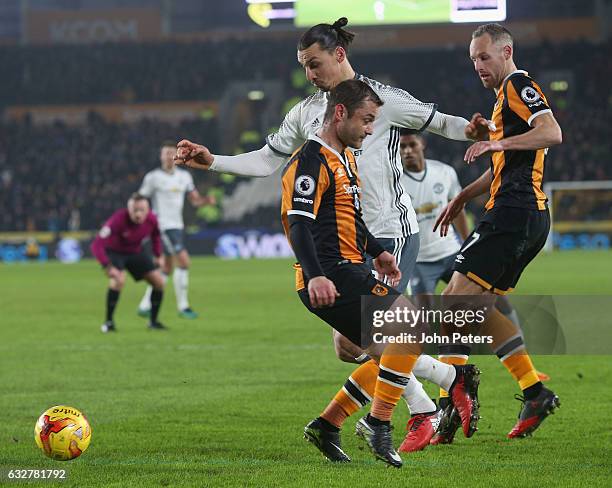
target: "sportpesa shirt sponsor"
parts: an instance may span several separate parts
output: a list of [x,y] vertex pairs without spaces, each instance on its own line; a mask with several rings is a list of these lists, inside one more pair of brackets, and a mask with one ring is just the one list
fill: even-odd
[[[357,78],[372,87],[385,103],[380,109],[378,117],[374,123],[374,133],[366,138],[361,150],[352,150],[359,164],[359,171],[362,183],[363,218],[373,236],[391,238],[404,236],[418,232],[418,225],[409,195],[404,190],[401,183],[402,165],[399,153],[399,132],[401,127],[411,128],[421,130],[427,127],[436,111],[436,104],[421,102],[403,90],[389,86],[358,74]],[[286,116],[277,133],[268,137],[268,146],[276,152],[290,156],[297,147],[316,134],[322,123],[328,100],[327,92],[319,91],[294,106]]]
[[[364,263],[367,240],[367,230],[362,218],[360,197],[361,193],[361,186],[353,153],[347,149],[341,155],[319,138],[314,136],[297,150],[284,170],[282,178],[282,196],[281,217],[286,236],[290,237],[290,225],[293,221],[305,219],[313,221],[312,232],[318,259],[324,271],[332,269],[340,262]],[[304,279],[300,265],[296,265],[296,286],[298,290],[304,287]]]
[[160,169],[156,169],[146,174],[141,187],[139,193],[151,199],[154,211],[157,216],[161,230],[176,229],[184,229],[183,216],[183,210],[185,194],[189,193],[195,189],[192,175],[187,171],[175,167],[174,170],[169,173]]

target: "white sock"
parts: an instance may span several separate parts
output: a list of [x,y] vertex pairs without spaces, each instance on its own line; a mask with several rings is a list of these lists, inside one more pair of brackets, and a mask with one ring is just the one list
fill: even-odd
[[453,365],[443,363],[427,355],[422,354],[419,357],[412,371],[414,375],[432,382],[440,386],[447,391],[449,390],[456,376],[456,371]]
[[176,267],[174,271],[173,277],[173,281],[176,298],[177,307],[179,311],[189,308],[188,295],[188,269],[177,268]]
[[[151,294],[153,289],[151,285],[148,285],[147,287],[144,295],[140,302],[139,306],[139,310],[148,311],[151,309],[151,300],[150,302]],[[164,283],[166,283],[168,278],[166,274],[165,273],[161,273]]]
[[410,411],[411,415],[436,411],[436,404],[429,398],[422,385],[417,379],[413,373],[411,372],[408,383],[402,395]]
[[520,328],[520,320],[516,311],[517,310],[512,309],[511,313],[505,314],[504,314],[506,318],[507,318],[514,324],[518,327]]

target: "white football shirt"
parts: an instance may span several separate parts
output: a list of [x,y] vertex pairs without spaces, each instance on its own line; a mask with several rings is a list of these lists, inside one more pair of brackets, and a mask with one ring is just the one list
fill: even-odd
[[416,173],[404,171],[402,178],[403,185],[412,200],[420,230],[420,249],[416,262],[433,262],[457,253],[461,246],[457,235],[451,225],[446,237],[440,237],[439,232],[433,233],[434,223],[447,203],[459,193],[461,189],[457,174],[453,167],[438,161],[426,159],[424,172]]
[[160,230],[177,229],[184,229],[183,216],[183,210],[185,195],[195,189],[193,178],[189,172],[179,168],[175,168],[169,173],[159,168],[146,174],[141,187],[139,193],[151,200],[154,212],[156,213],[158,219]]
[[[386,238],[396,238],[418,233],[417,220],[408,194],[404,191],[401,181],[403,169],[399,152],[400,128],[409,128],[423,130],[428,126],[436,112],[436,104],[421,102],[404,90],[386,85],[358,74],[356,78],[370,85],[384,102],[374,123],[373,134],[366,138],[361,150],[353,150],[358,164],[359,173],[362,184],[362,207],[364,220],[369,230],[375,237]],[[322,124],[328,99],[328,94],[320,90],[293,107],[286,116],[277,133],[268,136],[267,144],[275,152],[288,157],[308,139],[314,136]]]

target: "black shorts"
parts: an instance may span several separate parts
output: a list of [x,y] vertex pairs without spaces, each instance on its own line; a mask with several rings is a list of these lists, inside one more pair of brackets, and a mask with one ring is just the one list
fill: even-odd
[[150,255],[145,252],[144,250],[139,253],[126,254],[110,250],[107,250],[107,254],[113,266],[120,270],[128,269],[128,271],[135,281],[140,281],[148,273],[155,270],[156,267]]
[[161,231],[161,237],[163,248],[164,254],[167,256],[173,256],[185,249],[184,240],[184,233],[183,229],[169,229]]
[[545,245],[550,228],[550,216],[548,210],[534,210],[515,207],[502,207],[488,211],[482,220],[466,240],[455,259],[454,269],[485,288],[499,294],[505,294],[513,290],[525,268]]
[[362,310],[362,296],[368,295],[380,298],[369,305],[378,308],[390,308],[400,293],[395,289],[381,282],[374,277],[368,264],[348,263],[336,266],[331,272],[326,273],[327,278],[333,281],[340,295],[332,307],[314,308],[311,305],[307,287],[298,291],[299,296],[303,303],[310,312],[316,315],[349,340],[359,347],[366,347],[371,343],[370,324],[365,324],[362,328],[362,317],[368,314],[368,310]]

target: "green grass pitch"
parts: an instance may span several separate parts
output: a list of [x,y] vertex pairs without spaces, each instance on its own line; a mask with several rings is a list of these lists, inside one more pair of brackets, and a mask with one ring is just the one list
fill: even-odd
[[[161,318],[170,328],[168,332],[149,331],[135,313],[144,285],[128,282],[118,305],[116,320],[119,333],[105,336],[100,331],[106,282],[98,266],[90,261],[75,265],[0,265],[0,471],[10,468],[66,468],[69,477],[61,486],[98,487],[151,486],[471,486],[611,486],[610,419],[612,400],[610,356],[536,356],[535,365],[552,376],[550,385],[561,397],[562,406],[530,439],[509,441],[504,437],[516,420],[519,404],[512,398],[518,387],[494,357],[473,357],[483,371],[481,386],[482,416],[479,432],[470,440],[461,437],[451,446],[431,447],[422,452],[405,456],[402,470],[391,470],[360,449],[352,430],[357,417],[348,420],[343,432],[345,448],[354,460],[350,465],[330,465],[302,436],[302,427],[323,408],[353,369],[335,359],[328,327],[307,313],[293,292],[293,274],[288,261],[224,261],[208,258],[194,258],[191,276],[192,303],[202,317],[194,322],[177,318],[172,288],[168,288]],[[516,293],[612,295],[612,252],[566,252],[540,256],[527,271]],[[73,462],[61,463],[46,459],[34,444],[33,427],[40,412],[57,403],[82,408],[92,423],[93,437],[89,450]],[[399,444],[407,417],[406,408],[400,404],[394,417],[395,438]]]
[[308,27],[321,22],[330,23],[343,16],[347,16],[351,25],[403,24],[408,23],[426,23],[430,22],[441,23],[450,21],[451,0],[334,0],[330,2],[326,0],[308,0],[296,2],[296,26],[301,27]]

